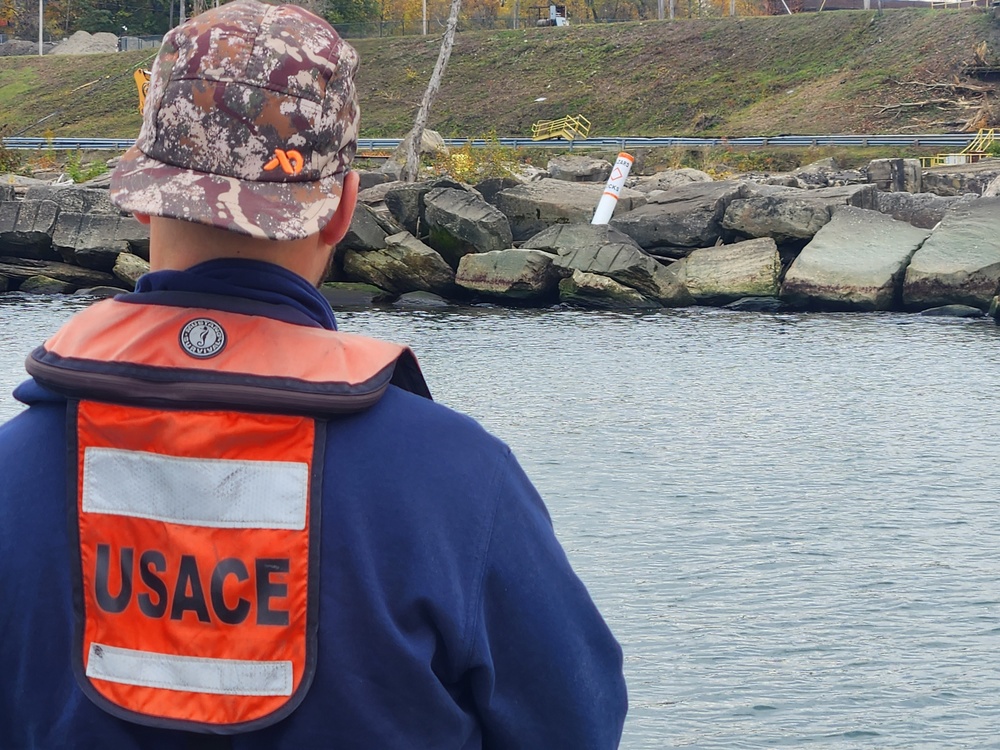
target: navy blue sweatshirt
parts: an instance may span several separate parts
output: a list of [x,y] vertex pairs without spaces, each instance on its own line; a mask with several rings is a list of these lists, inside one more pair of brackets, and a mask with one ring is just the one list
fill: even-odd
[[[302,704],[287,718],[263,730],[223,738],[147,727],[112,717],[90,702],[77,685],[71,668],[73,617],[67,497],[66,401],[28,380],[14,394],[30,407],[0,429],[0,748],[104,748],[148,750],[190,748],[414,750],[419,749],[526,748],[580,750],[617,747],[627,707],[621,650],[557,542],[544,504],[508,448],[469,418],[392,386],[373,408],[329,422],[322,517],[318,667],[315,679]],[[307,325],[335,328],[334,317],[322,296],[300,277],[271,265],[249,261],[212,261],[184,272],[164,271],[145,276],[129,299],[190,306],[204,294],[225,295],[225,307]]]

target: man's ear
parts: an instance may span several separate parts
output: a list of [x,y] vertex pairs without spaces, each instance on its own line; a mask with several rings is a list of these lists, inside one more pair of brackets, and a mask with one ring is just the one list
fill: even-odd
[[339,205],[334,215],[325,227],[320,230],[320,238],[327,245],[334,246],[345,236],[350,226],[351,220],[356,206],[360,176],[358,172],[351,170],[345,176]]
[[133,215],[137,221],[141,224],[148,226],[150,223],[150,217],[148,214],[138,213],[133,212]]

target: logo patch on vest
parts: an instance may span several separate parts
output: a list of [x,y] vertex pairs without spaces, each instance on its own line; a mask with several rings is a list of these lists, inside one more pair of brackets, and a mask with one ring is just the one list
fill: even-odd
[[196,318],[183,326],[180,333],[180,345],[187,354],[195,358],[202,359],[210,358],[220,353],[226,345],[226,335],[224,329],[215,321],[208,318]]

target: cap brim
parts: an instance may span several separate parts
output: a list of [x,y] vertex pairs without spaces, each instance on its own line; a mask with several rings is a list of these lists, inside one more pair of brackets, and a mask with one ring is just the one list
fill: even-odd
[[248,181],[172,166],[147,156],[134,145],[121,158],[112,176],[110,188],[111,201],[126,211],[199,223],[254,237],[276,240],[293,240],[316,234],[332,219],[340,202],[344,177],[343,172],[313,181]]

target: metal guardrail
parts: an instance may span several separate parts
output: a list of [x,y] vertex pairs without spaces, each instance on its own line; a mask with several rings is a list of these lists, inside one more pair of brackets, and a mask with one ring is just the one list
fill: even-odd
[[[645,137],[588,138],[568,142],[562,139],[535,141],[528,137],[519,138],[479,139],[444,139],[449,148],[458,148],[468,145],[472,147],[485,147],[499,143],[505,147],[556,148],[563,150],[616,149],[627,151],[631,149],[674,147],[694,148],[731,146],[756,148],[765,147],[889,147],[894,146],[962,149],[971,142],[975,134],[961,133],[957,134],[881,135],[789,135],[733,138]],[[9,137],[2,139],[3,147],[15,150],[99,150],[124,151],[133,145],[135,139],[81,138],[43,138]],[[392,150],[398,146],[402,139],[382,139],[360,138],[357,146],[363,150]]]
[[134,143],[134,139],[80,138],[41,138],[10,137],[2,139],[2,143],[5,148],[13,150],[34,150],[38,151],[51,150],[104,150],[123,151],[131,147]]

